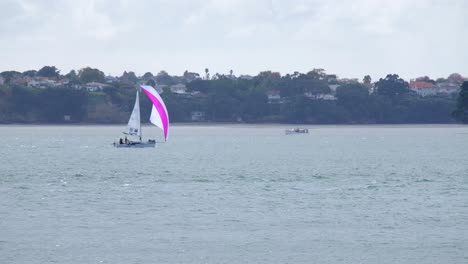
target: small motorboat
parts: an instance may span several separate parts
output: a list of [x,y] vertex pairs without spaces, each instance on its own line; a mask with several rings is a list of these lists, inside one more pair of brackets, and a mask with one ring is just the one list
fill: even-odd
[[293,134],[302,134],[309,133],[308,129],[304,128],[293,128],[291,129],[286,129],[285,132],[286,135]]
[[151,139],[148,139],[147,142],[137,141],[133,141],[127,140],[126,144],[120,137],[120,139],[116,141],[113,143],[114,147],[121,148],[140,148],[151,147],[155,147],[156,143],[156,141]]

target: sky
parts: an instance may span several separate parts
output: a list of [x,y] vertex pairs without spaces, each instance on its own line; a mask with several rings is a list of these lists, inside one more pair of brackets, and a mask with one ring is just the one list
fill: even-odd
[[247,74],[254,75],[266,70],[278,71],[282,74],[309,71],[315,68],[324,68],[328,74],[336,74],[341,78],[360,78],[368,74],[375,80],[389,73],[396,73],[407,79],[426,75],[433,78],[444,77],[456,72],[468,77],[468,1],[462,0],[187,0],[0,0],[0,71],[11,70],[24,71],[33,69],[37,70],[46,65],[56,66],[63,74],[89,66],[100,69],[107,74],[120,76],[125,71],[133,71],[138,75],[165,70],[172,75],[181,75],[186,70],[202,73],[206,67],[212,73],[226,74],[232,69],[235,75]]

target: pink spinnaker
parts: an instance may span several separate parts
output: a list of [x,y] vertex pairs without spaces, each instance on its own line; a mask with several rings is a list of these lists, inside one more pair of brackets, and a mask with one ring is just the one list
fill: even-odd
[[140,86],[144,92],[146,94],[153,104],[152,110],[150,118],[150,122],[162,129],[164,133],[164,137],[167,142],[169,131],[169,117],[166,106],[165,106],[164,102],[159,94],[153,87],[149,86]]

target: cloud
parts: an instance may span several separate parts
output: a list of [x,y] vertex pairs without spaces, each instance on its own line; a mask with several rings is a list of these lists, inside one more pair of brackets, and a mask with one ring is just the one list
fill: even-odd
[[239,73],[255,74],[262,70],[271,69],[283,72],[304,71],[320,67],[344,77],[360,77],[370,73],[375,79],[393,71],[408,78],[421,75],[444,76],[451,72],[467,69],[467,47],[468,31],[465,20],[468,9],[468,2],[461,0],[454,0],[449,3],[439,0],[349,0],[260,0],[256,1],[240,0],[141,0],[137,1],[121,0],[85,0],[81,1],[63,0],[2,0],[0,4],[3,14],[0,18],[0,49],[7,51],[0,63],[0,70],[38,68],[46,64],[56,65],[64,72],[73,68],[78,69],[88,65],[102,68],[107,73],[119,74],[125,70],[133,70],[139,72],[166,70],[179,73],[186,69],[201,71],[207,66],[214,72],[223,72],[232,68]]

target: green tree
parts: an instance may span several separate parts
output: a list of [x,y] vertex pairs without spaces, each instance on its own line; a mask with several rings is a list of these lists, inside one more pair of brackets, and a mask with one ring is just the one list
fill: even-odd
[[464,83],[464,78],[458,73],[454,73],[450,74],[447,78],[447,80],[450,82],[461,84],[463,81]]
[[366,122],[368,119],[368,115],[369,91],[364,85],[360,84],[346,84],[337,88],[336,92],[336,96],[338,100],[338,104],[344,107],[348,113],[350,119],[361,122]]
[[149,80],[153,78],[154,77],[152,73],[151,72],[147,72],[142,76],[144,80]]
[[210,94],[207,99],[207,106],[208,114],[211,119],[215,121],[233,121],[236,113],[237,108],[239,104],[239,101],[235,99],[235,98],[224,93],[217,93],[215,94]]
[[163,70],[158,73],[155,78],[156,83],[160,85],[170,85],[174,84],[173,78],[165,71]]
[[0,76],[6,79],[7,78],[15,78],[21,76],[21,73],[16,71],[5,71],[0,73]]
[[136,76],[134,72],[130,71],[131,72],[124,71],[124,72],[120,78],[120,81],[126,84],[130,84],[133,85],[137,83],[138,82],[138,78]]
[[317,68],[310,71],[305,74],[310,77],[309,78],[313,79],[322,80],[326,79],[327,74],[326,74],[324,69],[320,68]]
[[22,75],[26,77],[32,77],[36,76],[37,72],[36,70],[29,70],[22,73]]
[[12,91],[11,101],[14,112],[23,115],[25,115],[30,112],[34,112],[37,108],[39,100],[37,98],[38,91],[36,89],[14,85]]
[[278,72],[267,71],[263,71],[253,78],[255,85],[265,90],[268,90],[279,89],[281,81],[281,74]]
[[[190,110],[190,101],[185,98],[179,96],[171,91],[169,87],[164,87],[163,92],[161,95],[169,112],[171,122],[181,122],[189,120]],[[150,112],[148,108],[148,113]]]
[[150,86],[155,87],[156,86],[156,82],[152,79],[150,79],[146,81],[145,84]]
[[57,78],[59,77],[59,73],[60,71],[54,66],[44,66],[37,72],[37,76],[52,78]]
[[336,92],[336,96],[338,100],[339,103],[343,105],[348,105],[361,104],[367,101],[368,100],[369,92],[366,87],[360,84],[347,84],[341,86],[337,88]]
[[317,69],[306,74],[301,74],[287,75],[281,79],[281,82],[277,83],[282,97],[288,97],[301,96],[305,94],[303,93],[308,93],[312,95],[327,94],[331,92],[326,80],[324,79],[326,75],[323,74],[321,69]]
[[75,70],[71,70],[68,74],[65,75],[66,79],[67,77],[71,83],[75,83],[79,82],[79,79],[77,74]]
[[98,82],[104,82],[105,80],[105,76],[103,72],[97,69],[89,67],[87,67],[80,70],[79,69],[78,78],[81,83]]
[[189,83],[193,81],[198,80],[200,79],[200,75],[198,73],[190,72],[186,70],[185,72],[184,70],[183,77],[182,75],[184,83]]
[[241,111],[240,115],[242,119],[248,122],[261,120],[264,116],[268,114],[268,110],[269,108],[268,103],[268,99],[266,95],[262,90],[255,88],[250,88],[243,98],[241,100],[241,105],[240,107]]
[[73,121],[78,122],[83,121],[86,116],[87,104],[87,92],[83,90],[66,89],[52,88],[48,88],[43,91],[40,95],[40,101],[42,104],[40,108],[46,122],[62,122],[65,115],[70,115]]
[[434,84],[437,82],[433,80],[429,77],[427,76],[424,76],[416,78],[416,81],[422,82],[426,82]]
[[198,79],[191,82],[186,85],[188,91],[198,91],[204,93],[208,93],[212,91],[212,81]]
[[381,78],[375,85],[377,93],[382,96],[386,98],[393,99],[399,98],[409,93],[408,83],[402,79],[396,74],[389,74],[383,79]]
[[417,97],[408,97],[400,104],[407,109],[406,117],[399,120],[400,123],[447,123],[451,122],[450,115],[453,110],[456,106],[456,102],[452,99],[447,97],[427,97],[423,98]]
[[22,77],[21,76],[21,73],[16,71],[5,71],[0,73],[0,76],[4,78],[5,80],[4,82],[7,84],[11,82],[11,80]]
[[209,69],[207,68],[205,68],[205,80],[209,80],[210,78]]
[[287,102],[288,103],[282,105],[281,112],[285,122],[290,123],[302,123],[306,122],[307,117],[310,112],[308,108],[310,100],[308,100],[305,96],[301,95],[297,95],[293,97]]
[[468,81],[466,81],[461,85],[461,89],[458,95],[457,102],[456,110],[453,112],[453,116],[459,121],[463,123],[468,124]]
[[370,75],[365,75],[363,79],[363,83],[367,86],[368,85],[370,85],[372,80]]

